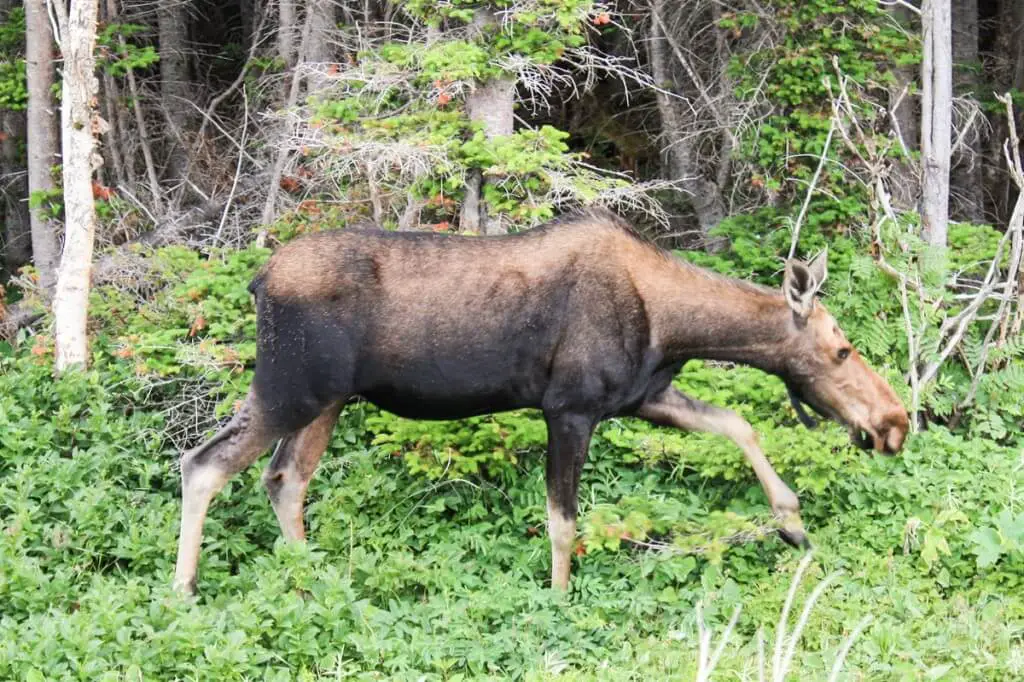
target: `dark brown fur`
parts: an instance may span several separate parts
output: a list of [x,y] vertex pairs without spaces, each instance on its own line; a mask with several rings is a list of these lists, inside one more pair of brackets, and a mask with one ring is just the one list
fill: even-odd
[[[548,495],[553,553],[552,584],[567,585],[570,540],[575,531],[577,485],[594,427],[608,416],[635,416],[687,429],[722,433],[742,448],[759,478],[789,540],[805,542],[796,497],[771,469],[750,426],[732,412],[693,400],[670,387],[672,378],[689,358],[739,361],[783,377],[795,399],[849,426],[856,441],[890,453],[899,449],[907,430],[907,415],[891,388],[864,364],[814,295],[826,276],[824,260],[788,264],[783,292],[716,275],[682,262],[637,235],[624,221],[608,212],[596,210],[513,236],[481,238],[372,231],[327,232],[297,240],[278,249],[251,286],[257,301],[259,337],[256,373],[247,406],[258,413],[262,441],[286,438],[265,478],[286,537],[301,537],[301,501],[340,403],[357,395],[406,417],[447,419],[526,407],[541,408],[549,426]],[[203,471],[195,480],[221,482],[251,457],[218,437],[185,457],[183,472]],[[185,472],[183,535],[177,581],[183,585],[195,578],[195,558],[191,553],[208,501],[205,483],[195,494]],[[233,433],[248,431],[240,421],[224,427]]]

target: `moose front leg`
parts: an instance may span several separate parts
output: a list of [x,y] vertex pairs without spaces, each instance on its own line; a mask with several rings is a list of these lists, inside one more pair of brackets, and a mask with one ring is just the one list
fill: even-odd
[[593,418],[579,415],[556,415],[546,414],[548,433],[548,448],[546,473],[547,495],[548,527],[552,551],[552,588],[565,591],[568,587],[571,557],[576,531],[578,504],[578,487],[583,466],[588,452],[590,441],[596,422]]
[[768,498],[774,514],[781,524],[779,531],[781,538],[795,547],[810,548],[799,513],[799,502],[797,497],[782,480],[775,471],[761,449],[756,433],[749,423],[733,411],[711,405],[689,397],[674,388],[670,387],[652,399],[646,400],[637,411],[635,415],[656,424],[675,427],[689,431],[709,432],[725,436],[741,448],[747,460],[751,465]]

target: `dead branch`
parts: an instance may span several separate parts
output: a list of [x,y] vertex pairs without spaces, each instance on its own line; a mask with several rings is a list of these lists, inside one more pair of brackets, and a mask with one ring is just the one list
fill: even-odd
[[[1009,235],[1012,241],[1007,275],[1002,282],[1002,295],[999,300],[999,307],[990,325],[982,344],[981,352],[976,365],[972,370],[972,381],[968,392],[958,405],[955,417],[973,402],[985,370],[988,358],[996,331],[1001,329],[1001,340],[1005,342],[1006,326],[1010,319],[1009,310],[1010,302],[1015,299],[1012,295],[1012,288],[1019,283],[1019,276],[1024,248],[1022,233],[1024,229],[1024,168],[1021,164],[1019,149],[1020,144],[1011,96],[1008,93],[997,97],[1006,107],[1010,139],[1004,143],[1004,154],[1011,177],[1019,192],[1017,200],[1006,233],[999,247]],[[1001,252],[1000,247],[993,260],[993,267],[998,263]],[[1019,318],[1020,306],[1015,317]]]
[[806,192],[805,198],[793,228],[790,248],[788,257],[793,259],[799,239],[801,226],[805,216],[814,191],[827,158],[832,139],[836,128],[836,120],[834,116],[830,122],[830,127],[820,157],[819,162]]
[[[128,69],[126,75],[133,104],[133,110],[135,115],[141,149],[144,159],[154,207],[159,214],[163,211],[162,191],[160,187],[149,139],[145,118],[141,105],[141,97],[133,69]],[[127,45],[123,34],[119,34],[120,49],[127,53]]]
[[[288,158],[288,150],[283,147],[278,153],[271,176],[261,222],[262,226],[256,240],[257,246],[263,246],[266,240],[267,232],[266,226],[273,220],[279,186],[283,171]],[[298,59],[298,64],[304,62],[309,50],[309,43],[315,12],[308,11],[304,21]],[[297,65],[293,72],[285,109],[290,110],[296,106],[301,85],[303,72]]]
[[[1010,321],[1014,289],[1018,286],[1024,254],[1024,240],[1021,235],[1024,224],[1024,168],[1020,163],[1019,144],[1012,108],[1008,99],[999,98],[1006,104],[1010,121],[1010,139],[1004,150],[1011,176],[1022,192],[1007,230],[1001,239],[984,277],[973,293],[957,296],[965,305],[955,314],[946,316],[940,325],[929,360],[925,363],[923,341],[927,325],[926,310],[938,311],[947,304],[942,296],[928,297],[918,275],[899,270],[886,261],[881,234],[883,224],[899,225],[899,218],[892,205],[887,187],[888,161],[893,141],[881,145],[867,135],[860,123],[849,93],[849,82],[834,60],[839,90],[832,98],[833,121],[848,152],[858,159],[869,175],[872,206],[877,215],[873,222],[874,260],[881,271],[898,281],[908,342],[908,369],[914,428],[918,426],[922,395],[930,383],[936,379],[944,363],[955,353],[961,353],[969,329],[977,322],[986,322],[990,325],[984,338],[980,355],[974,366],[965,360],[972,377],[971,387],[958,404],[953,419],[958,419],[960,412],[973,403],[998,329],[1006,329]],[[921,321],[918,329],[913,325],[908,290],[914,290],[918,295]],[[990,317],[981,314],[984,304],[998,301],[997,312]],[[1000,272],[1000,265],[1009,246],[1009,264],[1005,274]],[[906,148],[897,134],[900,151]]]
[[[226,219],[232,203],[238,184],[244,157],[243,153],[239,153],[234,177],[214,239],[215,243],[220,241]],[[244,86],[242,87],[243,108],[243,119],[241,131],[241,139],[238,146],[243,150],[245,146],[249,115],[248,98]]]

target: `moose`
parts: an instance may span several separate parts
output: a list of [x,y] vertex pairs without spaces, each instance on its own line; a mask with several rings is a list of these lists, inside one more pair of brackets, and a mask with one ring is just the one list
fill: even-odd
[[483,237],[355,229],[315,233],[278,248],[248,287],[255,298],[258,330],[256,369],[249,392],[234,416],[209,441],[181,456],[182,516],[174,585],[183,592],[194,593],[203,524],[210,502],[227,481],[279,440],[262,480],[285,539],[304,541],[303,509],[307,488],[345,403],[357,396],[401,416],[418,419],[452,419],[523,408],[541,409],[548,431],[546,474],[548,527],[552,554],[551,587],[566,590],[576,529],[578,487],[592,434],[601,420],[625,415],[676,428],[725,435],[741,449],[763,487],[783,539],[796,547],[809,545],[799,513],[799,500],[769,463],[751,426],[733,411],[696,400],[673,387],[672,380],[691,358],[746,363],[783,379],[801,422],[815,424],[802,405],[847,427],[854,445],[890,454],[900,451],[908,430],[908,415],[893,389],[864,362],[816,296],[828,273],[824,252],[809,263],[787,260],[781,291],[715,274],[684,262],[643,237],[615,213],[600,209],[581,212],[514,235]]

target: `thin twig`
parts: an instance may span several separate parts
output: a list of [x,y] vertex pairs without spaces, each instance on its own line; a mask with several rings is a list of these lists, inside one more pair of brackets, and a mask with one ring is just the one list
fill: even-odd
[[795,253],[800,234],[801,226],[807,211],[811,199],[825,163],[836,127],[836,119],[833,115],[830,122],[830,126],[818,164],[807,190],[804,201],[802,205],[794,226],[788,258],[793,258]]
[[[262,226],[258,234],[256,241],[257,246],[263,246],[265,242],[267,233],[267,226],[273,219],[280,181],[288,158],[289,150],[286,146],[279,150],[273,169],[261,221]],[[302,72],[301,65],[304,61],[309,50],[309,41],[312,28],[312,19],[316,12],[307,11],[303,27],[298,57],[293,73],[285,109],[289,110],[294,108],[297,102],[302,78]]]
[[828,682],[834,682],[837,680],[843,664],[850,650],[855,642],[864,630],[873,620],[873,616],[869,614],[862,619],[845,641],[832,667]]
[[[138,86],[132,69],[128,69],[126,74],[133,103],[133,108],[136,119],[142,151],[144,159],[154,207],[159,214],[163,212],[162,192],[160,187],[155,164],[149,142],[149,138],[144,114],[141,107],[141,101]],[[126,50],[126,42],[122,34],[119,39],[122,50]]]
[[[214,244],[220,241],[222,232],[234,197],[239,180],[241,170],[243,163],[244,155],[240,153],[237,160],[236,170],[226,203],[214,238]],[[247,134],[249,113],[248,98],[245,87],[242,87],[243,110],[242,133],[239,147],[244,148]]]
[[[268,9],[272,4],[267,3],[261,15],[259,24],[253,33],[253,40],[247,58],[235,80],[223,91],[211,100],[204,113],[203,121],[196,136],[197,145],[202,140],[207,123],[211,121],[218,106],[238,88],[244,81],[255,58],[258,49],[271,34],[261,36],[269,13]],[[245,97],[244,88],[243,89],[243,97]]]

